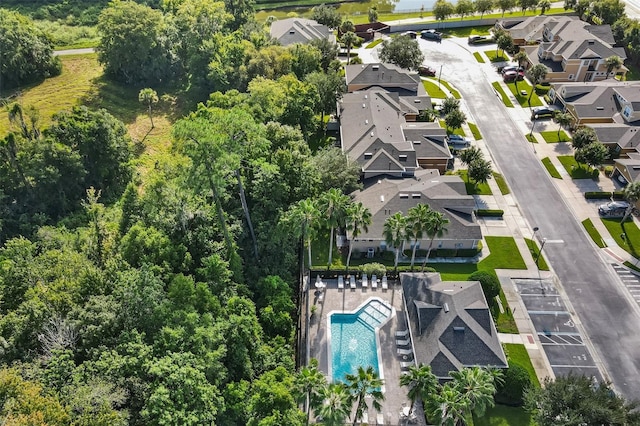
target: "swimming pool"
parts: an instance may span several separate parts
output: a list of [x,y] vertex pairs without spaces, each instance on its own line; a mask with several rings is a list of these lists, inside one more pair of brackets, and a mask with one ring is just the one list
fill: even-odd
[[377,333],[380,326],[385,323],[392,316],[393,310],[387,303],[377,298],[371,298],[355,311],[349,313],[339,312],[334,312],[329,315],[329,327],[330,333],[328,341],[330,347],[329,353],[331,357],[330,370],[330,375],[333,381],[346,381],[346,374],[355,374],[360,366],[365,367],[372,366],[376,373],[383,378],[380,362],[379,340]]

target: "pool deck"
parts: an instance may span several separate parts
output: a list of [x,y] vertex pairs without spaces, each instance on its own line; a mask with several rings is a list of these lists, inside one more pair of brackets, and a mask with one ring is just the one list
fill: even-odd
[[[400,413],[403,408],[411,405],[407,395],[408,388],[400,386],[401,361],[407,361],[398,356],[396,351],[395,332],[407,328],[404,315],[401,288],[396,282],[389,281],[389,289],[382,290],[379,283],[377,289],[372,289],[370,283],[368,288],[363,289],[359,280],[356,289],[351,289],[346,281],[344,289],[338,289],[337,279],[322,279],[326,286],[322,292],[317,291],[312,284],[309,290],[309,306],[316,305],[317,309],[309,321],[308,344],[308,353],[310,358],[316,358],[319,363],[319,369],[327,376],[330,358],[327,341],[327,325],[328,315],[332,312],[349,312],[356,309],[370,298],[375,297],[381,299],[395,309],[395,314],[379,330],[380,351],[381,355],[380,366],[384,376],[384,391],[385,399],[380,414],[384,415],[384,425],[398,425],[406,423],[400,421]],[[376,425],[378,413],[369,405],[368,420],[370,425]],[[425,418],[417,413],[418,419]],[[316,281],[314,275],[311,282]]]

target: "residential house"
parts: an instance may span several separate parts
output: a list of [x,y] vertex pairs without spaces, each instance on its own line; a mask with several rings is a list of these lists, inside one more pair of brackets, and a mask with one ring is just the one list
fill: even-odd
[[640,82],[622,82],[612,79],[602,81],[579,83],[557,83],[552,85],[549,95],[552,101],[562,106],[573,118],[573,126],[595,123],[609,123],[636,124],[640,118]]
[[389,91],[395,92],[402,96],[427,96],[425,89],[417,72],[413,72],[390,64],[372,63],[374,64],[363,64],[349,65],[345,66],[345,76],[347,92],[352,92],[365,90],[375,87],[383,88]]
[[[618,181],[622,186],[626,186],[629,183],[640,180],[640,155],[639,151],[634,153],[629,153],[626,158],[619,158],[614,161],[614,170],[612,174],[612,178]],[[639,202],[635,204],[638,206]]]
[[295,44],[305,44],[316,40],[325,38],[334,43],[337,41],[331,29],[313,20],[302,18],[287,18],[289,19],[277,20],[272,23],[270,29],[270,34],[272,38],[277,40],[282,46],[287,46]]
[[612,155],[612,158],[628,158],[630,154],[637,154],[640,147],[640,126],[633,126],[621,123],[596,123],[587,125],[594,130],[599,141],[608,147]]
[[[606,79],[611,76],[607,71],[606,59],[611,56],[619,56],[624,62],[626,54],[623,48],[613,47],[615,42],[609,25],[591,25],[573,17],[563,16],[553,17],[532,17],[515,24],[514,20],[502,20],[495,25],[508,31],[517,43],[524,45],[523,49],[528,55],[530,65],[542,64],[547,67],[546,81],[597,81]],[[624,66],[614,72],[624,77],[627,70]],[[528,45],[532,42],[540,42],[536,45]]]
[[[457,175],[440,175],[437,170],[419,169],[413,178],[400,179],[386,178],[368,181],[363,189],[350,194],[355,203],[362,202],[372,213],[372,224],[356,238],[347,237],[354,251],[364,253],[392,250],[386,243],[383,234],[384,223],[389,217],[398,212],[406,215],[409,209],[419,204],[428,204],[431,209],[441,212],[449,220],[446,233],[433,241],[433,250],[442,249],[476,249],[483,236],[475,217],[475,199],[467,194],[464,181]],[[426,235],[417,242],[419,249],[426,250],[432,241]],[[413,242],[406,242],[406,249],[413,247]]]
[[370,90],[345,94],[338,104],[338,117],[340,121],[340,132],[341,148],[350,159],[361,164],[363,179],[383,175],[402,177],[411,177],[420,166],[436,167],[443,174],[452,163],[453,157],[445,141],[446,131],[436,123],[414,121],[421,110],[431,107],[430,97],[426,96],[403,97],[396,93],[377,88]]
[[449,373],[468,367],[508,368],[507,359],[500,343],[495,325],[480,283],[475,281],[444,282],[438,273],[402,273],[399,278],[402,286],[404,307],[406,315],[412,348],[417,363],[431,366],[432,371],[440,381],[450,380]]

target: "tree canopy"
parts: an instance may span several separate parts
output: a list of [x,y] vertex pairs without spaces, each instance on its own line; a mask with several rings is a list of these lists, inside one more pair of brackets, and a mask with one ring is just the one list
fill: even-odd
[[419,47],[418,42],[407,35],[402,35],[392,39],[391,41],[385,40],[379,53],[381,61],[389,63],[411,70],[417,70],[424,60],[424,56]]

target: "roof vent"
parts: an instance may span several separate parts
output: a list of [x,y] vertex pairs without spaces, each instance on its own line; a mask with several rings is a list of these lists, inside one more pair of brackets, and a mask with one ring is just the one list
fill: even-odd
[[409,195],[410,194],[404,193],[400,193],[399,196],[402,199],[408,199]]
[[384,195],[380,195],[380,201],[383,202],[384,202]]
[[595,44],[595,40],[591,39],[587,41],[589,45],[593,45]]
[[454,332],[463,332],[465,331],[465,327],[459,326],[461,327],[456,327],[454,326],[453,328]]
[[371,138],[372,137],[374,136],[374,132],[372,131],[370,134]]
[[596,107],[596,110],[600,110],[598,111],[604,110],[604,107],[600,106]]
[[289,33],[290,34],[295,34],[295,31],[294,30],[290,30]]
[[419,99],[414,99],[414,103],[417,103],[415,104],[420,103],[421,103],[421,100]]
[[411,194],[412,198],[417,199],[421,198],[421,194],[419,193],[413,193]]
[[449,308],[448,303],[444,303],[443,307],[445,312],[445,313],[449,312]]
[[364,154],[364,158],[367,159],[373,158],[372,157],[373,154],[370,152],[365,152]]
[[364,102],[362,105],[362,108],[366,108],[366,104]]
[[379,66],[377,65],[373,65],[372,68],[372,70],[378,70],[379,68]]
[[365,124],[367,124],[368,126],[369,122],[368,120],[369,119],[365,120]]
[[364,99],[368,99],[368,95],[365,94],[364,97]]

